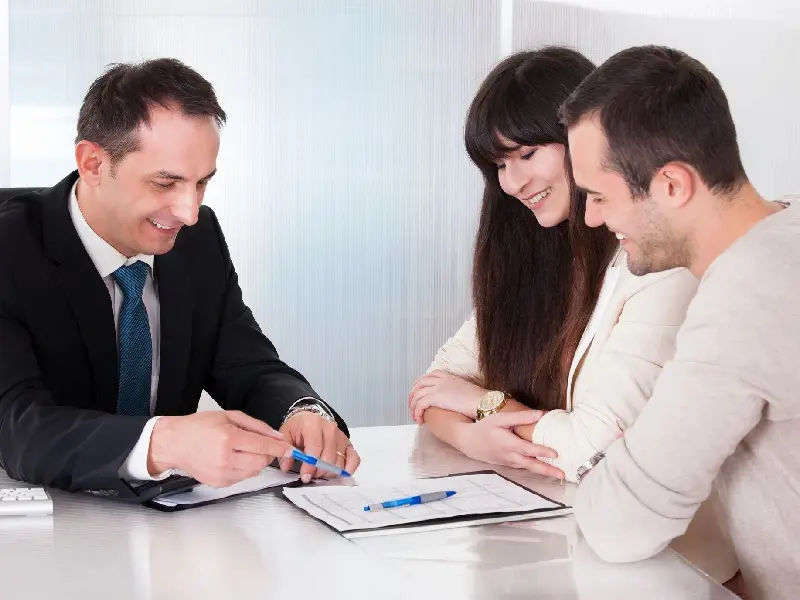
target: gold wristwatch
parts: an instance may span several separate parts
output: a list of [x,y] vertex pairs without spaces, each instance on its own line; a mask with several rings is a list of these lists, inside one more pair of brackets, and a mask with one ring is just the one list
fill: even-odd
[[499,391],[489,391],[479,399],[477,404],[476,421],[479,421],[488,415],[493,414],[501,410],[506,405],[506,393]]

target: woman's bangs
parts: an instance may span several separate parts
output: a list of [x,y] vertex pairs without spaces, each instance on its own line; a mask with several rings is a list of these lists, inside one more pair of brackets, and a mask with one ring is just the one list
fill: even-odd
[[[543,106],[538,106],[535,98],[525,98],[518,86],[496,86],[491,94],[487,95],[469,118],[466,131],[466,149],[472,160],[483,170],[492,169],[510,152],[521,146],[539,145],[556,142],[553,129],[558,127],[556,116],[546,114],[553,111]],[[551,116],[554,123],[546,123],[547,116]]]

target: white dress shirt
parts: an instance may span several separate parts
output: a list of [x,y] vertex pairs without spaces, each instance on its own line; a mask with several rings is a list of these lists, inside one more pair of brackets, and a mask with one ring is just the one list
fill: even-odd
[[[154,257],[150,255],[138,255],[131,258],[126,258],[95,232],[89,225],[81,212],[76,193],[78,182],[72,188],[69,208],[71,217],[77,233],[99,274],[102,278],[108,290],[112,304],[115,325],[118,335],[118,319],[124,295],[112,275],[120,267],[141,261],[147,264],[149,268],[143,292],[143,301],[147,312],[152,344],[152,356],[150,410],[151,416],[154,411],[159,378],[160,354],[160,309],[156,284],[153,274]],[[120,478],[131,480],[146,480],[163,479],[169,475],[170,471],[152,477],[147,468],[147,459],[152,431],[158,417],[154,417],[148,421],[138,441],[119,471]]]

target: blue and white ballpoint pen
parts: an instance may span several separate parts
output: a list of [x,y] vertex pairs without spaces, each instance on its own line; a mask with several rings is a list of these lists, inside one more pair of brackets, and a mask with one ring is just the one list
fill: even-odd
[[441,491],[422,494],[415,496],[404,498],[386,501],[380,503],[364,506],[364,511],[377,511],[385,509],[421,504],[446,499],[456,494],[456,491]]
[[295,448],[293,448],[290,456],[295,459],[301,462],[314,466],[319,469],[324,470],[339,476],[348,477],[352,477],[349,473],[343,469],[320,459],[306,454]]

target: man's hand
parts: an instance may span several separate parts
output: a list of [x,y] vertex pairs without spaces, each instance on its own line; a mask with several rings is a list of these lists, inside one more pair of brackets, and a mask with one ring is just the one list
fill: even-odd
[[477,404],[481,397],[486,394],[486,390],[459,377],[440,370],[435,370],[416,381],[408,397],[408,405],[411,417],[421,426],[424,422],[423,416],[426,409],[433,406],[459,413],[474,420],[477,412]]
[[561,479],[565,479],[563,471],[536,458],[539,457],[555,458],[558,454],[552,449],[520,439],[512,430],[516,427],[535,424],[542,415],[542,411],[526,411],[500,412],[489,415],[475,423],[458,424],[457,448],[467,456],[473,459],[494,464],[525,469],[533,473]]
[[[352,475],[360,464],[360,457],[348,439],[335,423],[327,420],[312,412],[300,410],[287,419],[281,427],[280,431],[288,442],[305,453],[342,468]],[[331,477],[330,473],[316,469],[311,465],[303,464],[300,471],[302,481],[308,483],[312,478],[325,477]],[[292,458],[281,458],[280,463],[282,471],[288,471],[291,467],[293,462]]]
[[167,416],[158,418],[152,433],[148,456],[148,470],[152,475],[177,467],[202,483],[215,487],[226,487],[243,480],[257,475],[277,457],[282,457],[292,450],[281,434],[263,422],[238,411],[208,411],[185,416]]

